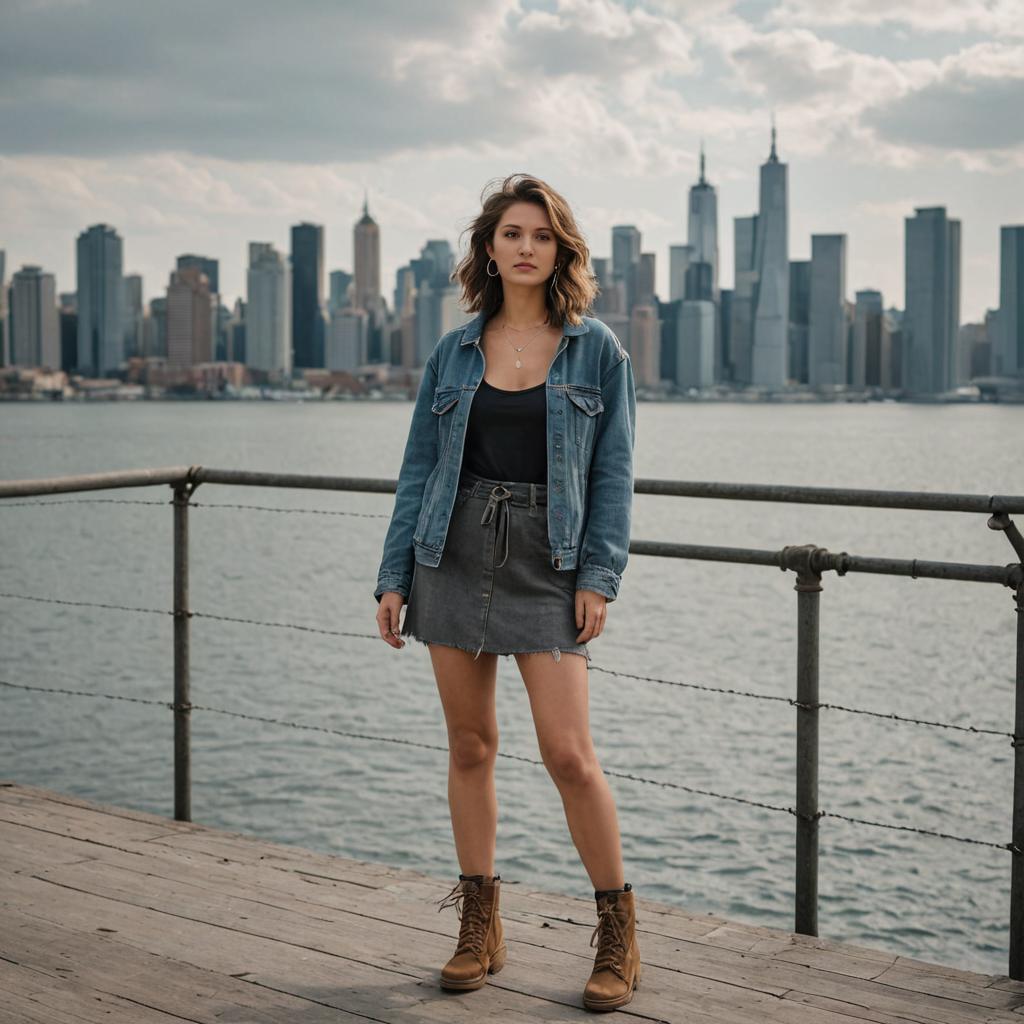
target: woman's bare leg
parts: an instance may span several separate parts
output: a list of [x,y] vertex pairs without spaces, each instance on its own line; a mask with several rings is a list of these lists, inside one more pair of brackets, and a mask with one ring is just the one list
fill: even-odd
[[494,781],[494,768],[498,747],[498,732],[495,703],[497,655],[483,652],[474,660],[473,654],[458,648],[432,643],[429,647],[437,685],[445,715],[449,744],[448,798],[455,844],[461,873],[493,876],[498,812]]
[[569,830],[595,890],[622,888],[624,884],[620,835],[614,798],[598,760],[590,732],[588,670],[585,656],[564,652],[557,663],[549,652],[515,655],[528,693],[542,759],[561,796]]

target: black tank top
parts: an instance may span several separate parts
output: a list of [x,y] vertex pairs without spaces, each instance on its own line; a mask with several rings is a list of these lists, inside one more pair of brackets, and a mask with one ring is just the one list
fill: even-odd
[[497,388],[482,380],[472,403],[467,428],[463,460],[464,470],[489,479],[513,482],[547,483],[546,381],[524,390],[510,391]]

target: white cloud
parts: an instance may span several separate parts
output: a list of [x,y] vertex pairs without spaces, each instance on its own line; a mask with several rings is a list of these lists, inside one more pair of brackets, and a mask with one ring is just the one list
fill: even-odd
[[949,3],[937,3],[933,0],[830,0],[826,4],[816,0],[783,0],[767,13],[766,20],[772,24],[785,25],[800,24],[819,27],[840,27],[859,25],[872,27],[903,26],[925,33],[947,32],[961,35],[968,32],[990,33],[997,36],[1024,36],[1024,2],[1020,0],[959,0]]
[[[130,263],[146,272],[148,292],[162,286],[176,252],[206,247],[225,259],[223,278],[238,285],[247,239],[264,238],[286,245],[288,224],[304,218],[327,224],[332,266],[345,265],[352,222],[369,185],[372,211],[385,229],[385,275],[410,257],[426,237],[449,236],[475,210],[484,179],[526,169],[571,186],[595,222],[635,219],[654,239],[683,240],[685,189],[696,172],[698,140],[706,139],[713,180],[721,186],[722,260],[727,260],[732,216],[749,213],[756,194],[756,165],[767,153],[769,112],[775,110],[782,158],[794,169],[794,216],[900,218],[913,208],[915,193],[964,209],[957,188],[981,193],[979,215],[996,222],[1010,172],[1024,168],[1022,72],[1024,65],[1024,0],[955,3],[784,0],[759,6],[727,0],[551,0],[539,10],[532,0],[450,0],[442,5],[392,0],[363,4],[305,0],[290,8],[272,0],[181,0],[170,7],[120,0],[7,0],[0,40],[0,218],[10,258],[60,263],[65,286],[74,234],[88,223],[113,222],[125,236]],[[942,35],[942,58],[893,45],[900,33]],[[892,194],[909,198],[875,213],[856,204]],[[830,197],[824,209],[802,207],[811,191]],[[893,261],[889,237],[874,262]],[[826,176],[801,192],[805,172]],[[878,197],[848,194],[850,180]],[[978,284],[965,280],[965,303]]]

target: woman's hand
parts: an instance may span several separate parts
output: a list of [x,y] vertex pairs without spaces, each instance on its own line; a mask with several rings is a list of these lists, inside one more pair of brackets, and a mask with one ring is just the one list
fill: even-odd
[[581,628],[581,632],[576,639],[576,643],[584,643],[601,634],[606,618],[607,598],[598,592],[579,588],[575,593],[575,611],[577,628]]
[[382,594],[376,617],[378,627],[381,637],[391,646],[397,649],[405,647],[405,641],[399,634],[400,625],[399,620],[401,608],[407,599],[400,593],[387,591]]

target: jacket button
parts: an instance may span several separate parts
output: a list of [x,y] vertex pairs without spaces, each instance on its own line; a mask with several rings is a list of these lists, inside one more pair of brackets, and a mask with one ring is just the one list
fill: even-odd
[[554,565],[556,569],[561,567],[561,562],[562,560],[560,556],[556,556],[554,560]]

